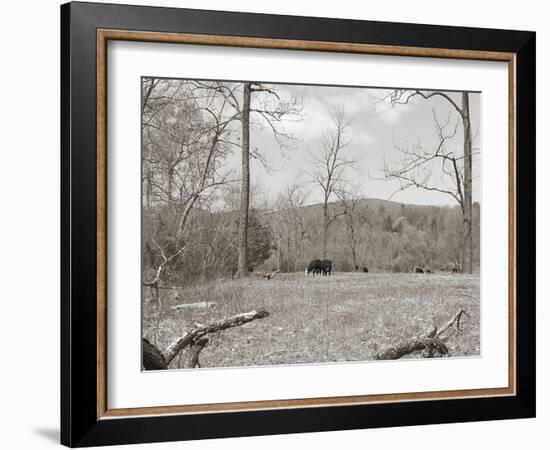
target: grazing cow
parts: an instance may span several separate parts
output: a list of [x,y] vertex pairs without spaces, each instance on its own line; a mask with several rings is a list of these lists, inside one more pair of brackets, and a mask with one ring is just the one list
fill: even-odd
[[330,260],[324,260],[320,261],[320,268],[321,274],[325,276],[329,276],[331,275],[332,267],[332,261]]
[[305,276],[311,273],[315,275],[320,273],[320,267],[321,261],[318,259],[314,259],[316,260],[312,260],[308,266],[308,267],[305,272]]
[[419,267],[415,267],[415,268],[414,272],[417,273],[424,273],[424,270],[423,269]]
[[305,272],[305,276],[311,273],[314,275],[330,275],[332,270],[332,260],[321,260],[317,259],[312,261],[311,261],[308,267]]
[[430,274],[432,273],[431,269],[427,268],[425,269],[425,273]]
[[454,273],[458,273],[459,271],[457,267],[452,267],[451,272]]
[[364,273],[368,273],[369,271],[368,267],[363,267],[363,269],[362,269]]

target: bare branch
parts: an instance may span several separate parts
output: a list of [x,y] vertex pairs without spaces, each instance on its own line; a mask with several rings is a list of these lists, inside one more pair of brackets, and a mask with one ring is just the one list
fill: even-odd
[[[392,195],[398,192],[413,187],[419,188],[424,190],[443,193],[452,196],[462,208],[464,204],[461,157],[456,157],[453,151],[448,148],[450,142],[456,137],[459,121],[452,122],[451,111],[447,114],[445,118],[441,119],[434,108],[432,114],[436,138],[436,144],[426,149],[420,141],[400,145],[394,142],[394,148],[401,156],[399,163],[390,163],[384,160],[384,170],[385,178],[399,181],[399,187]],[[435,162],[440,162],[442,174],[446,175],[452,186],[447,188],[441,179],[434,180],[434,166]]]

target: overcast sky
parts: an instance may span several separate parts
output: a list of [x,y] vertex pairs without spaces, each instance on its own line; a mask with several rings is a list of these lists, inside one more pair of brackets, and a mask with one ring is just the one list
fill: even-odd
[[[259,149],[269,162],[270,170],[254,159],[251,164],[252,185],[263,185],[264,195],[273,198],[289,184],[298,178],[303,183],[311,182],[307,174],[313,167],[308,152],[315,154],[321,150],[323,135],[330,127],[329,111],[336,107],[343,108],[350,122],[349,135],[351,142],[344,154],[359,160],[354,169],[349,169],[346,174],[352,183],[361,186],[361,193],[366,197],[386,199],[412,204],[455,205],[456,201],[447,194],[412,188],[398,192],[399,182],[384,180],[384,160],[398,164],[401,156],[395,149],[396,144],[401,146],[420,142],[425,149],[431,149],[438,143],[433,116],[433,107],[442,122],[446,121],[450,111],[453,125],[458,119],[458,115],[444,98],[434,98],[427,100],[417,97],[405,105],[392,106],[388,101],[380,101],[388,92],[381,89],[291,85],[268,85],[275,88],[283,101],[295,96],[301,97],[304,109],[301,120],[283,124],[284,130],[291,133],[298,139],[287,142],[288,148],[281,150],[270,130],[253,127],[251,131],[251,146]],[[470,93],[470,110],[475,147],[480,148],[480,126],[479,122],[481,95]],[[479,202],[479,156],[475,156],[473,166],[473,200]],[[448,149],[455,150],[457,155],[463,155],[462,130],[460,124],[456,135],[450,143]],[[311,194],[308,203],[321,202],[321,190],[311,185]],[[240,156],[238,152],[230,159],[229,164],[237,170],[240,166]],[[461,93],[447,93],[460,105]],[[445,179],[434,180],[436,186],[444,187]]]

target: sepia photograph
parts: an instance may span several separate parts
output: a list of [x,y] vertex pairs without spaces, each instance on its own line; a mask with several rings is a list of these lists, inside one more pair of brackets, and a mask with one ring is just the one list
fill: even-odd
[[480,324],[481,92],[447,91],[416,87],[343,86],[286,84],[263,81],[184,79],[142,76],[141,85],[141,143],[141,288],[142,370],[196,369],[419,359],[480,357]]

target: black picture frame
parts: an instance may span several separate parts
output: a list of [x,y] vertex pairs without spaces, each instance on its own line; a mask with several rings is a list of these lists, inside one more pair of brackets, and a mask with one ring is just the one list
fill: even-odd
[[[535,53],[536,34],[532,32],[319,18],[87,3],[78,2],[61,5],[61,364],[61,443],[71,447],[291,433],[534,417],[536,408],[535,345]],[[515,367],[516,395],[504,396],[281,409],[128,417],[112,419],[98,417],[98,406],[97,259],[97,140],[96,136],[97,102],[96,62],[98,29],[129,30],[311,41],[514,53],[515,59],[516,237],[516,362]]]

